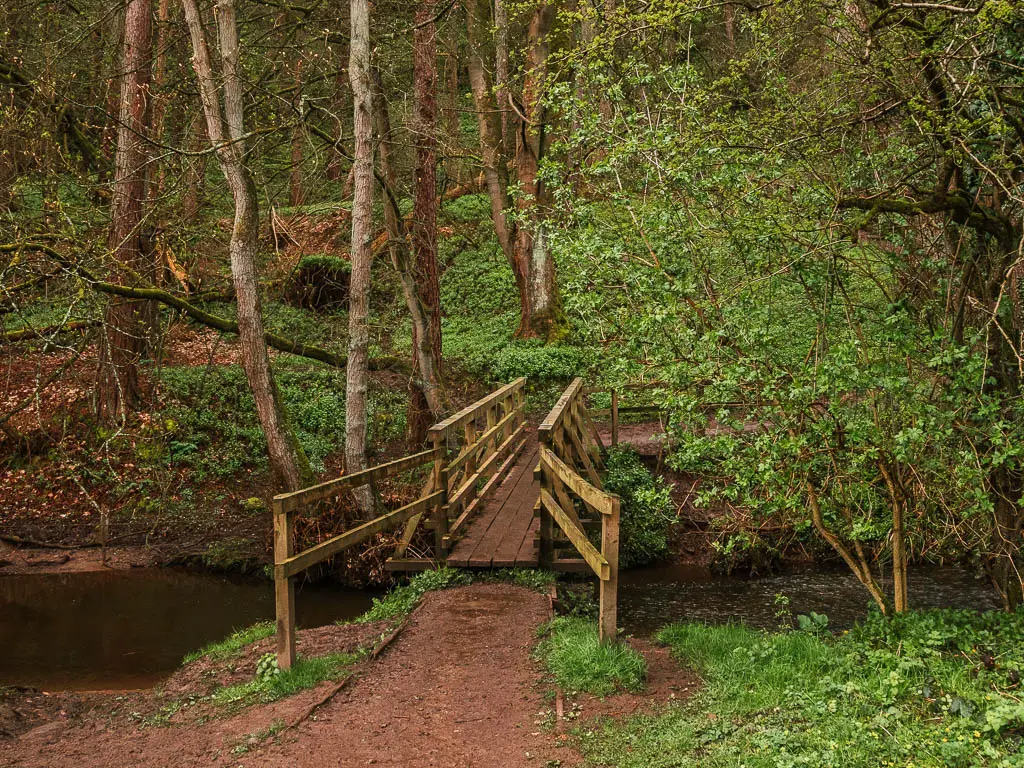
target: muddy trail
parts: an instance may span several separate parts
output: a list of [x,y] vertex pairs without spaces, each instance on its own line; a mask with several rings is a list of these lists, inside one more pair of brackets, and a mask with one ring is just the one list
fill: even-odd
[[[505,766],[575,765],[580,761],[570,738],[551,725],[555,704],[550,695],[554,688],[532,656],[539,626],[551,616],[549,597],[507,584],[482,584],[427,594],[398,635],[375,660],[365,663],[342,687],[331,681],[277,702],[253,706],[230,716],[201,702],[214,673],[198,663],[186,666],[166,683],[164,697],[198,702],[161,721],[153,718],[153,694],[95,700],[88,712],[63,716],[0,744],[0,766],[223,766]],[[577,705],[584,713],[617,714],[629,712],[648,701],[665,700],[670,690],[685,692],[686,675],[663,659],[650,658],[652,677],[646,696],[623,695]],[[353,625],[300,632],[299,653],[318,654],[350,649],[371,642],[384,626]],[[254,646],[230,667],[236,682],[251,674],[252,664],[270,645],[272,638]],[[645,653],[659,655],[663,651],[645,648]]]

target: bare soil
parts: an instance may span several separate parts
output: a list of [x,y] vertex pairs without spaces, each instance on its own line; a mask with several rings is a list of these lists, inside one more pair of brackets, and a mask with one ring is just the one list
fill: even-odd
[[[553,688],[532,656],[537,627],[551,615],[548,597],[506,584],[481,584],[428,594],[398,637],[378,658],[363,665],[342,689],[330,682],[271,704],[253,706],[238,713],[218,711],[204,698],[214,687],[249,679],[256,660],[271,647],[272,639],[260,642],[228,662],[197,661],[183,668],[160,691],[137,695],[55,698],[48,711],[31,710],[39,694],[25,694],[13,705],[28,713],[21,718],[30,727],[17,739],[0,740],[0,766],[154,766],[363,766],[520,768],[579,764],[580,758],[565,730],[578,718],[627,714],[650,704],[685,695],[694,686],[691,678],[680,672],[664,650],[642,645],[650,664],[651,682],[649,694],[579,699],[565,711],[577,713],[555,728]],[[299,633],[299,653],[313,654],[352,649],[379,639],[383,624],[324,628]],[[186,704],[170,717],[154,718],[173,701]]]

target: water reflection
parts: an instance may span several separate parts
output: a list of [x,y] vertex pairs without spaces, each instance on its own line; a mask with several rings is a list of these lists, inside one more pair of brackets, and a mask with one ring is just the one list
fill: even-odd
[[[154,685],[176,668],[185,654],[242,627],[274,616],[272,585],[266,581],[210,575],[170,569],[150,568],[79,573],[6,575],[0,577],[0,683],[52,689],[94,690],[139,688]],[[371,595],[365,592],[307,588],[299,591],[297,620],[300,626],[317,626],[358,615],[370,607]]]
[[[714,623],[740,622],[763,628],[777,627],[775,596],[780,593],[789,597],[792,614],[815,612],[828,614],[831,628],[847,628],[866,615],[870,600],[868,593],[849,572],[830,569],[808,568],[773,576],[749,579],[715,576],[706,568],[672,565],[623,572],[620,576],[619,624],[634,634],[648,635],[670,622],[687,621]],[[999,604],[989,583],[956,568],[915,569],[908,575],[911,606],[915,608],[946,607],[983,610],[999,608]]]

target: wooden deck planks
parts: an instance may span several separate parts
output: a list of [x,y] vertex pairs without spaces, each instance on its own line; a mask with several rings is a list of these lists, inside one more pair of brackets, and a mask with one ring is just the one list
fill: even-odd
[[470,523],[466,535],[455,544],[447,560],[448,565],[456,567],[471,567],[478,568],[523,566],[535,567],[538,559],[533,545],[534,536],[531,529],[535,527],[533,509],[540,489],[532,474],[538,460],[538,446],[536,433],[530,430],[528,441],[506,480],[491,492],[491,496],[475,520]]

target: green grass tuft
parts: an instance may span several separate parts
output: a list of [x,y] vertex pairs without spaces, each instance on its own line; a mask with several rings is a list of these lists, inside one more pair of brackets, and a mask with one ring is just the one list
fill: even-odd
[[544,627],[546,635],[538,647],[538,654],[563,690],[586,692],[600,696],[612,694],[618,690],[637,692],[643,689],[647,672],[646,662],[641,654],[626,644],[601,644],[595,622],[577,617],[558,617]]
[[271,702],[317,685],[326,680],[336,680],[345,674],[361,658],[361,654],[333,653],[309,658],[299,657],[291,669],[278,671],[273,675],[258,676],[248,682],[221,688],[213,693],[211,699],[214,704],[220,706],[247,706],[251,704]]
[[234,632],[222,641],[211,643],[204,647],[187,655],[183,661],[184,665],[205,657],[214,660],[221,660],[235,655],[248,645],[271,636],[275,633],[275,622],[266,621],[257,623]]
[[355,619],[353,623],[366,623],[399,618],[409,614],[416,606],[426,592],[470,584],[472,580],[467,572],[445,567],[435,570],[425,571],[412,578],[407,584],[396,587],[381,599],[374,598],[372,607],[361,616]]

